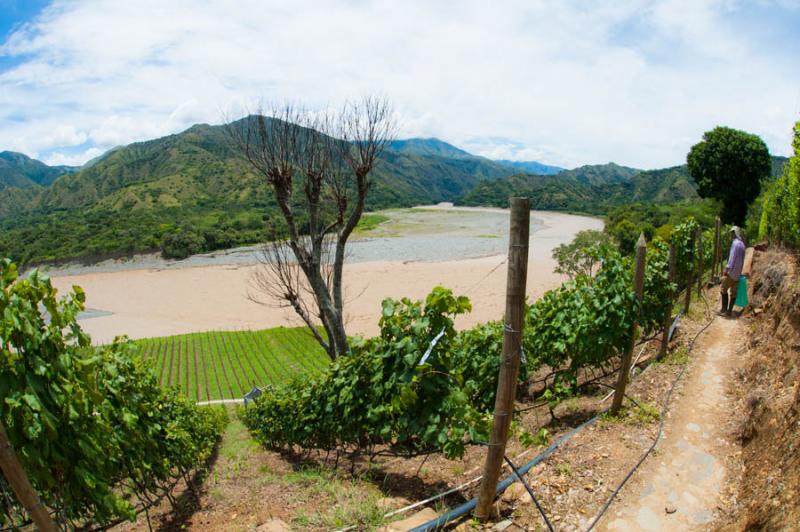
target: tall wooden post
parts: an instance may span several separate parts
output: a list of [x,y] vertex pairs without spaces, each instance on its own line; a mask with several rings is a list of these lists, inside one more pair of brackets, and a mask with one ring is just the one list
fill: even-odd
[[[630,333],[630,341],[623,354],[612,404],[610,412],[613,415],[617,414],[622,405],[631,365],[633,351],[636,339],[636,333],[638,329],[638,315],[632,323]],[[643,295],[646,251],[646,241],[643,233],[641,233],[636,245],[634,283],[634,287],[637,301],[641,303]]]
[[[691,259],[687,258],[688,264],[686,265],[687,271],[686,270],[685,289],[685,297],[683,311],[683,315],[688,315],[691,300],[692,284],[692,277],[694,269],[691,264]],[[695,249],[696,247],[693,242],[693,245],[689,246],[689,249]]]
[[704,252],[702,232],[698,225],[695,235],[696,244],[697,262],[697,289],[698,297],[701,296],[704,276]]
[[[656,359],[659,360],[665,356],[667,352],[669,339],[669,331],[671,324],[673,305],[674,292],[671,292],[665,309],[664,318],[662,325],[663,331],[661,344],[659,352]],[[669,283],[674,283],[676,274],[676,256],[674,244],[670,244],[669,249],[669,264],[668,277]]]
[[8,483],[12,488],[22,506],[28,511],[34,524],[38,530],[49,532],[56,532],[56,528],[50,516],[35,492],[8,438],[4,425],[0,421],[0,466]]
[[490,519],[498,481],[503,462],[516,392],[521,352],[522,329],[524,322],[524,307],[527,273],[530,215],[530,203],[528,198],[512,198],[510,200],[510,240],[509,244],[504,337],[503,341],[502,362],[500,370],[496,398],[492,432],[483,473],[483,477],[475,512],[475,517],[480,520]]
[[721,272],[718,268],[720,264],[721,260],[721,221],[719,217],[716,217],[715,222],[714,252],[713,257],[712,276],[721,276]]

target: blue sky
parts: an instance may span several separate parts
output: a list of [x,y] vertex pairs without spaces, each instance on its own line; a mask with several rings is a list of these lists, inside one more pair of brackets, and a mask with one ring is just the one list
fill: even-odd
[[595,2],[513,0],[491,3],[475,0],[433,2],[374,0],[273,2],[262,0],[222,1],[161,0],[25,1],[0,0],[0,149],[18,150],[53,164],[80,164],[114,146],[179,132],[197,122],[218,123],[256,108],[259,102],[299,101],[311,107],[335,106],[366,93],[384,94],[393,102],[402,137],[436,136],[470,151],[493,158],[532,160],[569,167],[610,161],[646,169],[683,163],[689,147],[715,125],[727,125],[759,134],[775,154],[789,155],[792,124],[800,118],[800,0],[600,0]]
[[[45,7],[51,2],[45,0],[0,0],[0,42],[4,42],[11,32],[26,22],[31,21]],[[0,55],[0,70],[6,69],[20,63],[22,58],[4,55]]]
[[16,26],[30,20],[43,9],[49,2],[45,0],[0,0],[0,37],[4,40],[12,29]]

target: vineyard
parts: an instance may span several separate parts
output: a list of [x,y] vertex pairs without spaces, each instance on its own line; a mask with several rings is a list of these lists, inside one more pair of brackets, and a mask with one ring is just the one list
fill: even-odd
[[[455,331],[453,318],[472,309],[470,300],[438,286],[422,301],[384,300],[378,337],[353,341],[350,354],[335,361],[328,370],[315,379],[270,388],[242,418],[257,440],[274,449],[297,447],[330,451],[388,452],[407,456],[438,451],[450,458],[461,458],[470,442],[486,441],[490,427],[490,409],[495,400],[504,326],[498,322],[483,324],[466,331]],[[689,293],[715,262],[720,244],[710,229],[704,231],[692,217],[675,227],[669,242],[657,238],[647,246],[643,299],[637,302],[632,289],[633,262],[611,246],[599,245],[576,251],[601,268],[593,277],[582,273],[527,307],[521,345],[527,357],[519,374],[521,383],[542,370],[553,375],[544,394],[533,400],[559,401],[580,393],[580,374],[610,366],[619,368],[619,357],[635,338],[631,337],[634,322],[642,336],[656,335],[669,319],[680,288]],[[674,274],[670,273],[670,262],[678,263]]]
[[161,386],[177,386],[185,396],[196,401],[202,401],[240,398],[255,386],[275,385],[288,382],[299,376],[317,376],[330,362],[324,351],[305,328],[292,328],[278,327],[256,331],[215,331],[145,339],[137,341],[136,345],[143,358],[152,360]]
[[[88,529],[130,519],[162,498],[175,502],[170,493],[178,481],[187,482],[210,458],[228,420],[225,409],[198,407],[175,390],[160,387],[149,363],[134,353],[130,342],[123,339],[96,349],[75,319],[84,308],[85,294],[79,287],[60,299],[48,278],[37,271],[19,280],[16,266],[7,259],[0,261],[0,387],[4,400],[0,405],[0,440],[7,458],[3,465],[6,476],[0,477],[0,527],[6,530],[28,527],[26,508],[39,529],[54,530],[45,508],[56,516],[64,529]],[[8,449],[21,449],[16,467],[27,472],[23,483],[18,476],[8,475]],[[20,498],[19,502],[9,495],[11,484]]]

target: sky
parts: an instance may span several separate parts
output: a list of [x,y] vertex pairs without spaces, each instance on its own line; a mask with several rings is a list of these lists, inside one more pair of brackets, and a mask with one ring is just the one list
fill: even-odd
[[74,0],[70,1],[0,0],[0,150],[16,150],[51,164],[81,164],[115,146],[176,133],[196,123],[220,124],[265,104],[292,102],[314,109],[340,106],[347,100],[370,94],[385,96],[393,106],[400,137],[437,137],[476,154],[498,159],[533,160],[565,167],[611,162],[646,169],[680,164],[704,132],[720,124],[758,134],[776,155],[790,155],[792,126],[800,117],[800,0],[619,0],[398,1],[140,0]]

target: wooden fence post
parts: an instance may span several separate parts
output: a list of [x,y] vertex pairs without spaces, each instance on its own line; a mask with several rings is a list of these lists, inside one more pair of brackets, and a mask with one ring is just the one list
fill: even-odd
[[701,296],[704,276],[704,258],[703,254],[704,252],[702,232],[699,226],[698,226],[695,233],[698,272],[697,277],[697,291],[698,297]]
[[721,219],[717,216],[715,220],[715,230],[713,263],[712,272],[712,276],[721,277],[721,272],[718,267],[719,267],[721,260]]
[[0,466],[8,483],[12,488],[19,501],[25,509],[29,513],[34,524],[40,531],[53,532],[57,530],[50,516],[32,486],[8,438],[4,425],[0,421]]
[[[687,270],[685,282],[685,297],[683,309],[683,314],[688,315],[691,300],[692,284],[692,280],[693,269],[691,265],[691,260],[687,258],[688,263],[686,266]],[[697,249],[693,242],[689,247],[689,249]]]
[[[674,291],[670,295],[668,304],[666,308],[662,328],[663,328],[661,346],[657,356],[657,360],[661,359],[666,355],[669,341],[669,331],[671,324],[673,305]],[[674,243],[669,245],[669,273],[668,275],[669,283],[675,283],[676,263],[676,256]]]
[[[630,331],[630,341],[623,354],[612,404],[609,412],[613,415],[617,414],[621,408],[629,375],[632,358],[632,354],[636,340],[636,332],[638,328],[638,312],[632,324]],[[646,241],[643,233],[641,233],[636,245],[636,258],[634,280],[634,285],[637,302],[641,303],[643,295],[646,251]]]
[[499,374],[492,433],[483,472],[483,477],[475,512],[475,518],[485,521],[491,517],[497,484],[503,462],[516,393],[521,351],[522,330],[524,323],[524,307],[527,273],[530,215],[530,203],[528,198],[512,198],[510,200],[510,240],[509,245],[505,319],[505,328],[503,340],[502,361]]

